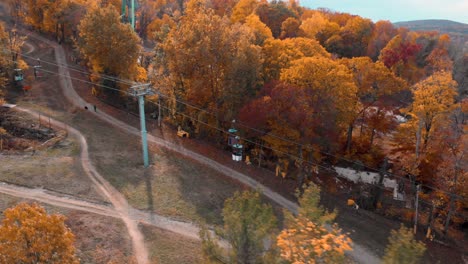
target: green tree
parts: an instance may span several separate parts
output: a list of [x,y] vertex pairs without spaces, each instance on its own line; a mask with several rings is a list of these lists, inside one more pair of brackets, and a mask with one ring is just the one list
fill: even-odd
[[[244,264],[251,263],[261,263],[266,251],[264,242],[268,239],[273,239],[277,225],[277,220],[270,205],[263,204],[259,192],[246,191],[244,193],[236,192],[233,197],[226,200],[222,213],[224,222],[223,228],[218,232],[222,238],[226,240],[232,247],[224,253],[217,243],[206,230],[202,230],[201,235],[204,247],[203,248],[207,259],[213,262],[222,259],[224,263],[240,263]],[[226,256],[218,256],[223,253]]]
[[297,194],[300,207],[299,206],[298,213],[308,219],[308,220],[320,225],[329,224],[333,222],[336,217],[337,213],[336,211],[330,212],[323,208],[320,204],[320,193],[321,189],[316,184],[310,183],[309,187],[306,188],[302,194]]
[[407,228],[402,225],[398,231],[394,230],[391,231],[391,235],[389,239],[389,243],[385,250],[385,254],[383,258],[383,264],[414,264],[419,263],[420,258],[422,257],[426,249],[425,245],[421,242],[415,240],[411,229]]
[[65,217],[61,215],[48,215],[44,209],[36,204],[30,204],[22,203],[12,208],[5,210],[4,215],[0,229],[0,263],[48,263],[65,264],[80,263],[75,255],[74,240],[74,236],[71,231],[64,223]]

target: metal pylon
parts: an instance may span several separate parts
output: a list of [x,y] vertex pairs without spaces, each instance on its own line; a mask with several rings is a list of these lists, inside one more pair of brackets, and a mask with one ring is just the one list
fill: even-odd
[[[129,21],[133,29],[135,29],[135,0],[129,0],[131,1],[129,9]],[[125,17],[128,4],[128,0],[122,0],[121,13],[122,19]]]
[[135,85],[129,88],[129,92],[132,96],[137,97],[138,97],[139,106],[139,110],[141,129],[142,144],[143,152],[144,167],[148,167],[149,165],[148,148],[147,139],[146,122],[145,118],[144,101],[144,96],[154,94],[153,90],[150,88],[150,84],[138,84],[140,85]]

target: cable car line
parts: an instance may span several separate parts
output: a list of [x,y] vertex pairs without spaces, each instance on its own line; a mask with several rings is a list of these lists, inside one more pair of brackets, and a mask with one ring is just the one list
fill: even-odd
[[[111,90],[117,91],[124,94],[131,95],[129,92],[119,89],[100,84],[61,74],[52,71],[44,70],[42,67],[41,71],[42,71],[65,77],[69,77],[74,80],[83,82]],[[304,146],[301,144],[290,140],[270,133],[253,128],[238,122],[242,126],[247,128],[276,138],[298,146]],[[379,169],[371,167],[365,164],[363,164],[319,150],[323,154],[336,158],[338,160],[345,161],[357,165],[362,166],[373,171],[379,171]],[[452,195],[458,199],[468,201],[468,197],[461,196],[448,191],[446,191],[428,184],[421,184],[423,187],[450,195]],[[42,60],[42,62],[52,65],[64,67],[68,69],[88,75],[92,75],[95,73],[91,73],[69,67],[68,64],[59,64]],[[124,80],[117,77],[109,76],[103,79],[115,81],[117,83],[121,83],[129,85],[134,85],[135,83],[128,80]],[[176,103],[177,102],[215,116],[217,115],[204,109],[197,107],[183,101],[183,100],[175,98]],[[310,162],[291,154],[279,150],[274,150],[278,152],[301,161]],[[388,172],[385,174],[408,182],[410,180],[405,177]],[[158,91],[157,94],[164,97],[173,99],[168,95],[166,95]],[[243,140],[258,146],[261,144],[248,140],[244,138]],[[212,127],[213,128],[221,132],[228,134],[228,132]],[[34,59],[33,57],[25,55],[20,55],[23,57]],[[158,105],[154,102],[146,100],[154,105]],[[268,148],[266,145],[260,145],[264,148]],[[202,121],[196,120],[198,122]]]

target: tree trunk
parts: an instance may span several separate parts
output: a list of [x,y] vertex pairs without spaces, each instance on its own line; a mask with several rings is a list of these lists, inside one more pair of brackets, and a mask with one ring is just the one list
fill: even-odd
[[158,126],[161,127],[161,100],[162,99],[158,98]]
[[418,159],[420,154],[420,150],[421,136],[422,125],[422,121],[420,120],[419,122],[418,129],[416,133],[416,142],[415,151],[416,159]]
[[65,39],[65,23],[61,23],[61,37],[64,42]]
[[56,23],[55,28],[55,33],[56,41],[59,41],[59,23]]
[[430,209],[429,219],[428,224],[426,236],[426,238],[430,238],[431,237],[432,227],[434,220],[434,213],[435,205],[436,204],[432,203],[432,207]]
[[370,143],[370,147],[372,147],[374,139],[375,133],[375,129],[372,129],[371,132]]
[[351,123],[348,128],[347,137],[346,149],[346,153],[349,154],[351,150],[352,139],[352,135],[354,126],[354,123]]
[[386,158],[385,157],[384,162],[379,172],[379,181],[377,186],[375,186],[375,194],[373,204],[374,209],[377,208],[378,203],[380,202],[380,198],[383,191],[384,186],[383,183],[384,177],[387,171],[388,162],[388,158]]
[[259,155],[258,160],[258,167],[261,167],[262,154],[263,148],[263,140],[260,145]]
[[250,246],[248,233],[247,229],[247,225],[244,221],[242,228],[242,236],[240,239],[241,242],[239,255],[238,258],[239,263],[244,264],[249,264],[249,248]]
[[461,159],[458,159],[455,164],[454,183],[450,191],[452,192],[451,196],[450,197],[449,210],[446,221],[444,227],[444,235],[448,235],[447,234],[448,229],[452,214],[453,214],[455,203],[455,196],[453,193],[455,185],[456,186],[458,178],[458,175],[459,163]]

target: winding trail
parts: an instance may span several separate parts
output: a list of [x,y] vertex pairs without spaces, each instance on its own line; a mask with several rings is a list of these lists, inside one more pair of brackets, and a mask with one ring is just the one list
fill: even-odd
[[[78,198],[38,188],[29,188],[11,184],[0,182],[0,193],[16,197],[34,200],[58,207],[82,211],[120,219],[121,217],[117,211],[113,207],[99,203],[95,203],[82,200]],[[198,231],[199,233],[199,228],[192,224],[173,220],[156,214],[134,209],[129,209],[129,217],[134,221],[142,223],[179,234],[194,239],[199,240]]]
[[[152,135],[148,135],[148,141],[155,144],[170,150],[175,151],[214,169],[219,172],[248,186],[255,189],[260,189],[266,197],[292,212],[297,212],[298,205],[249,177],[224,165],[202,155],[187,149],[181,146]],[[112,200],[109,198],[122,215],[122,219],[126,219],[128,223],[129,232],[135,232],[134,249],[139,250],[137,245],[141,245],[142,241],[141,233],[138,232],[135,224],[128,216],[129,207],[125,199],[97,173],[87,157],[84,160],[90,169],[86,171],[90,176],[100,187],[105,194],[111,196]],[[33,37],[42,41],[54,48],[56,61],[59,65],[60,83],[66,98],[74,105],[79,108],[89,104],[79,96],[74,89],[67,66],[66,57],[62,47],[36,34],[32,33]],[[368,249],[354,242],[352,251],[346,253],[359,263],[380,263],[380,258]],[[140,134],[139,130],[103,112],[97,113],[90,111],[89,113],[94,115],[98,118],[107,122],[125,131],[134,135],[139,136]],[[80,141],[85,141],[82,135]],[[148,252],[140,252],[144,255]]]
[[[132,239],[133,251],[138,263],[143,264],[149,263],[149,255],[146,247],[144,243],[144,238],[138,227],[138,223],[130,217],[130,211],[135,211],[128,204],[123,195],[119,192],[101,176],[91,162],[89,156],[88,145],[86,139],[79,131],[72,127],[68,126],[67,127],[67,131],[79,139],[81,150],[80,156],[83,168],[87,175],[105,197],[111,202],[119,216],[125,224]],[[33,115],[38,115],[39,113],[23,108],[17,106],[17,110]],[[60,127],[66,127],[64,123],[51,119],[51,124]]]

